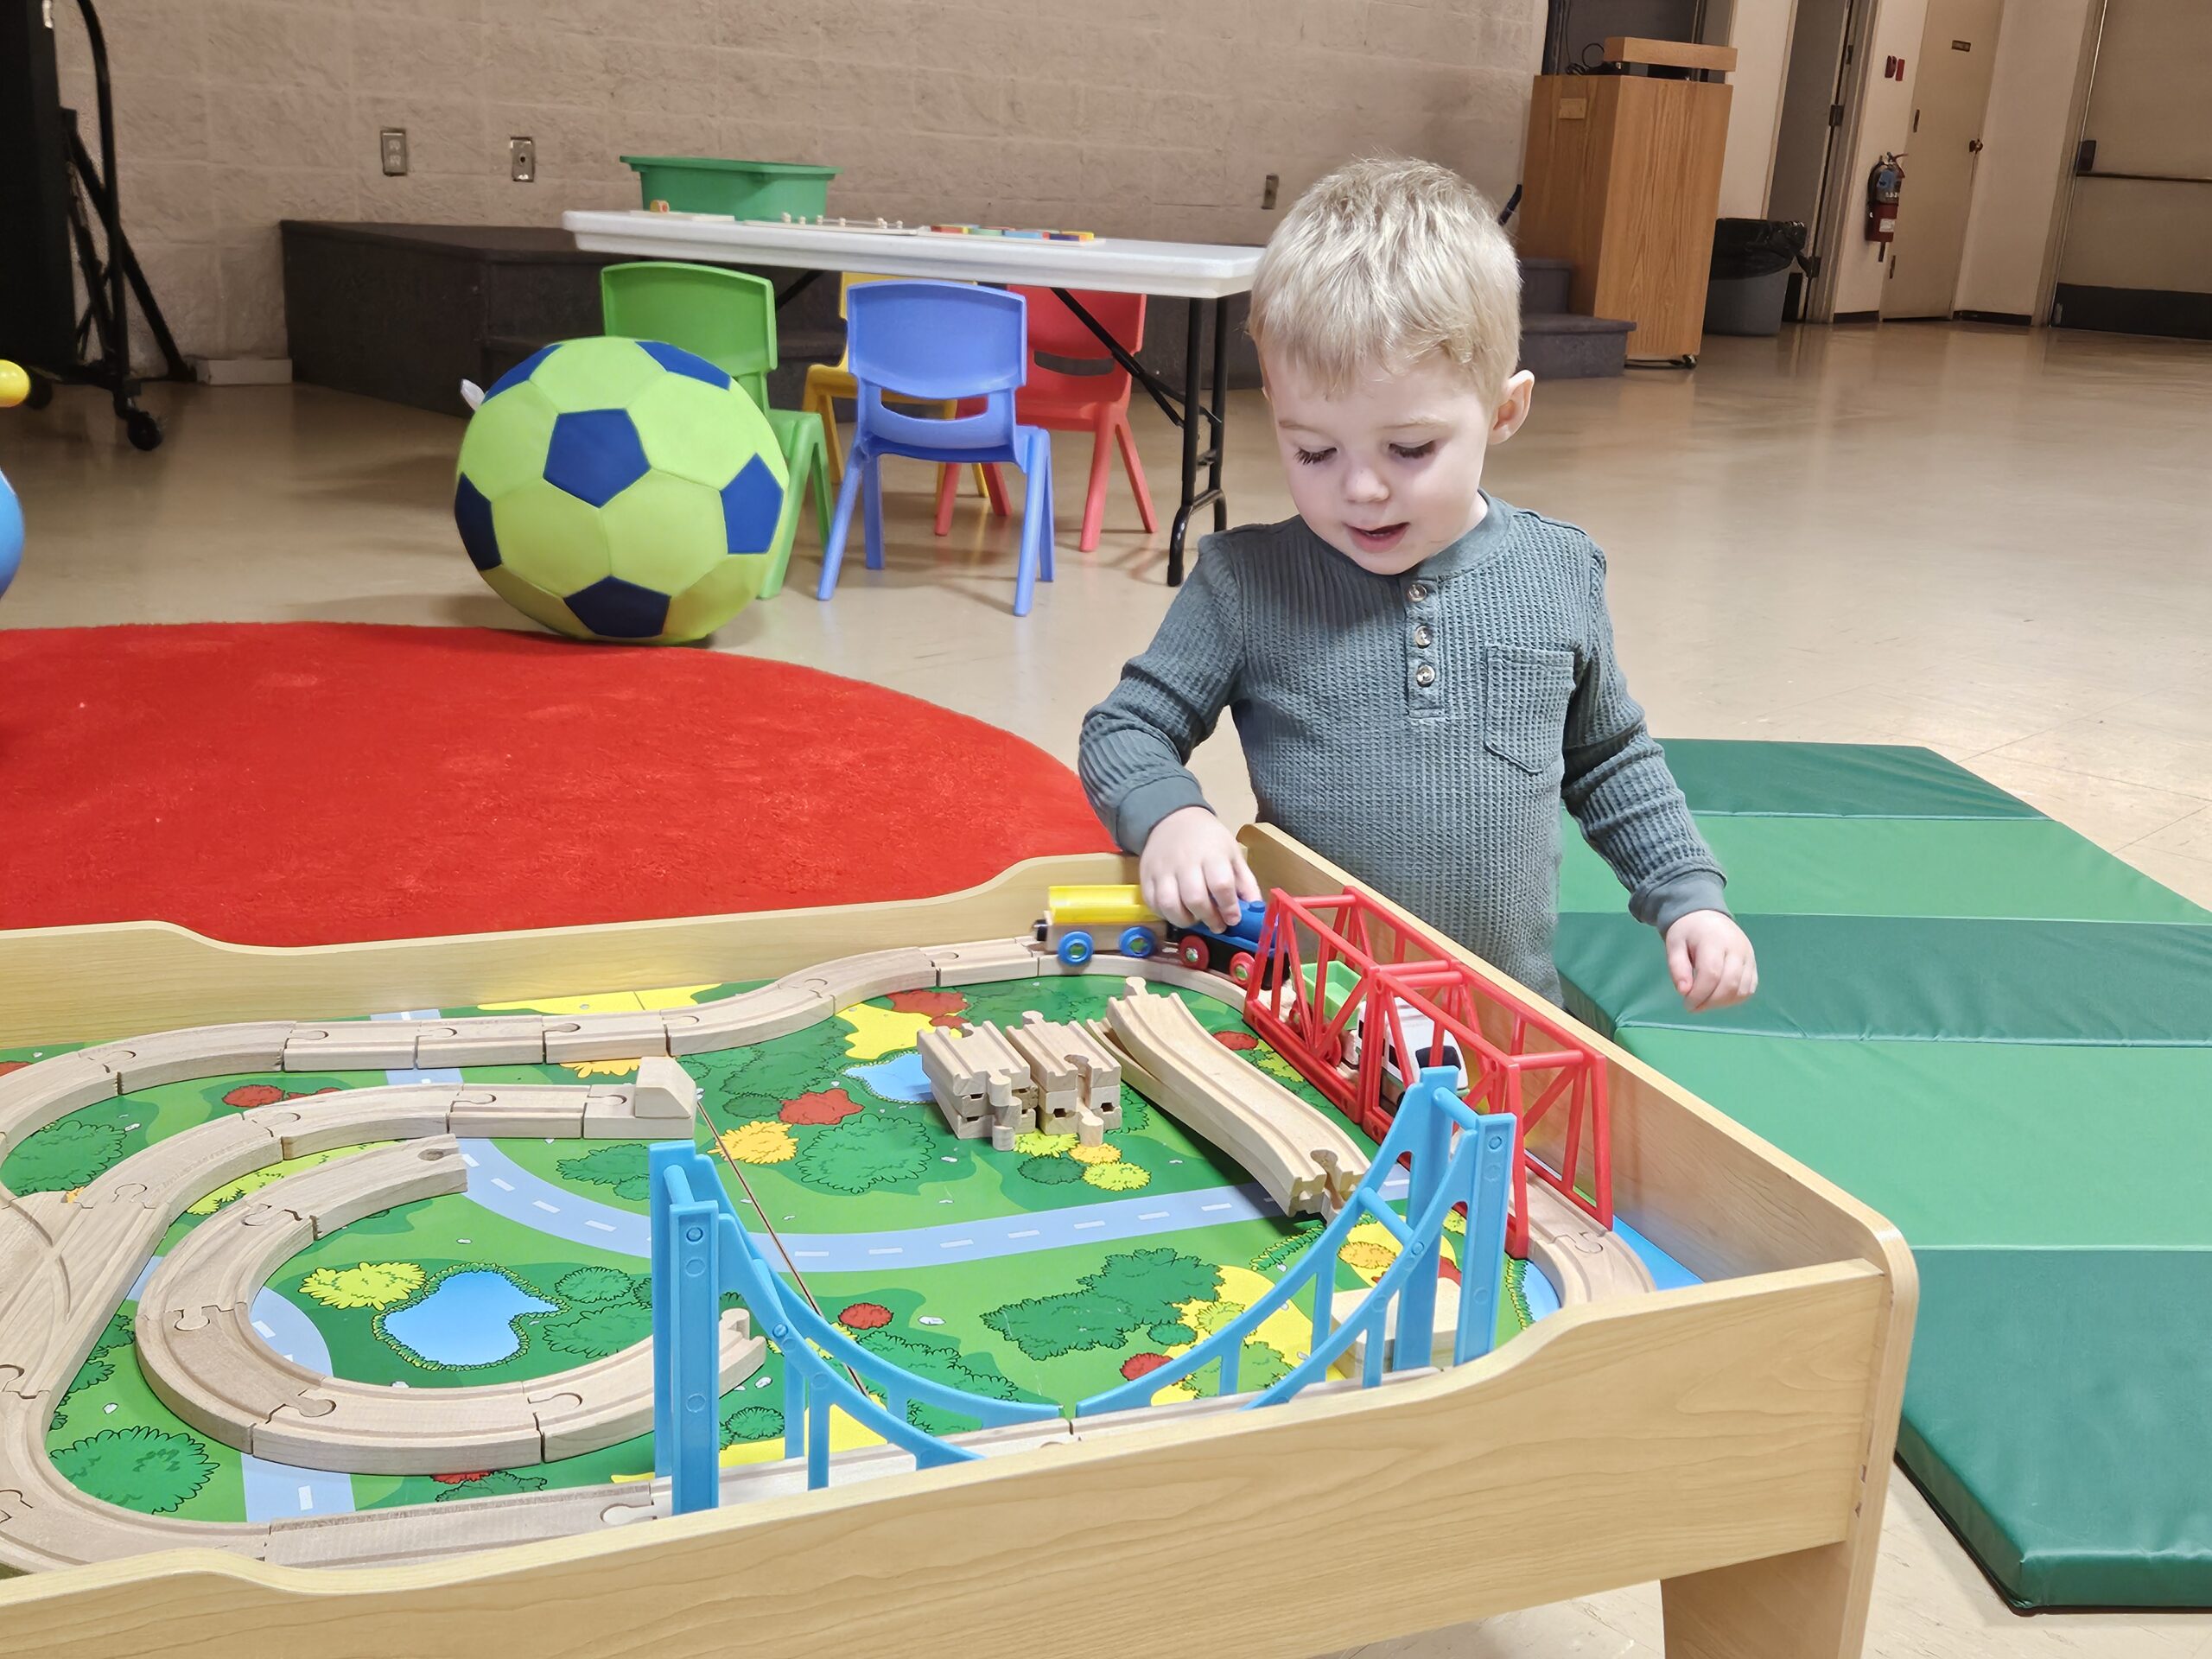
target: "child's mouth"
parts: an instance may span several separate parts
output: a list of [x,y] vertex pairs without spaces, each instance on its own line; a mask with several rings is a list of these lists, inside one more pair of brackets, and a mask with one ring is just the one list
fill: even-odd
[[1390,550],[1402,538],[1408,528],[1408,524],[1402,521],[1396,524],[1370,529],[1354,525],[1348,525],[1357,544],[1363,550],[1380,552]]

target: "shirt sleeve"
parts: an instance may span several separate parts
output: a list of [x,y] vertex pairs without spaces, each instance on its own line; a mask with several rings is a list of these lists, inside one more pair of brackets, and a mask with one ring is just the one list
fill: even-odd
[[1565,729],[1562,798],[1588,840],[1629,891],[1630,914],[1662,932],[1681,916],[1700,910],[1726,911],[1723,871],[1699,831],[1658,742],[1648,731],[1643,711],[1629,693],[1615,648],[1605,590],[1605,555],[1592,544],[1589,548],[1586,624]]
[[1117,686],[1084,718],[1079,743],[1078,771],[1091,805],[1120,847],[1136,854],[1160,819],[1184,807],[1209,805],[1186,763],[1192,750],[1213,732],[1221,712],[1233,699],[1243,658],[1240,598],[1231,553],[1209,537],[1148,649],[1126,664]]

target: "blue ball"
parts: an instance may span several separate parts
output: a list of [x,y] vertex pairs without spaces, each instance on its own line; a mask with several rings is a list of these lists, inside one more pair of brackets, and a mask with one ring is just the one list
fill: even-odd
[[3,474],[0,474],[0,594],[5,593],[18,569],[24,535],[24,524],[18,500]]

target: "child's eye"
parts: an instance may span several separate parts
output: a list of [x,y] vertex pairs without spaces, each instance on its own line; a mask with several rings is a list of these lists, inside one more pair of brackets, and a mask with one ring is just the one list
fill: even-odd
[[1390,445],[1393,454],[1401,459],[1409,461],[1421,459],[1432,453],[1436,447],[1436,441],[1431,440],[1417,445]]
[[1296,461],[1304,465],[1318,465],[1328,460],[1334,453],[1333,447],[1313,452],[1300,447],[1295,452]]

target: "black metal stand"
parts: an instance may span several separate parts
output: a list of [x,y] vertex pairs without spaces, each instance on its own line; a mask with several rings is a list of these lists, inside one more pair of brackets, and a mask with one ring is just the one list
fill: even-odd
[[[91,0],[77,0],[86,24],[94,73],[104,175],[88,150],[69,111],[69,228],[87,298],[75,333],[76,363],[35,375],[31,402],[35,407],[51,399],[51,380],[90,385],[106,390],[134,447],[150,451],[162,441],[157,418],[137,404],[142,382],[131,372],[126,284],[136,298],[164,361],[168,378],[189,379],[191,376],[121,226],[111,90],[104,33]],[[104,237],[104,245],[92,236],[95,217]],[[98,356],[87,355],[96,335]]]
[[[1180,397],[1122,346],[1068,290],[1056,287],[1052,291],[1104,346],[1118,365],[1131,374],[1182,434],[1181,490],[1170,537],[1167,584],[1179,586],[1185,575],[1186,536],[1190,521],[1196,510],[1211,505],[1216,531],[1227,529],[1226,505],[1222,488],[1226,387],[1227,299],[1212,300],[1211,397],[1205,402],[1201,370],[1205,332],[1205,300],[1189,299],[1185,381]],[[1200,416],[1210,427],[1211,442],[1202,454],[1199,446]],[[1198,471],[1203,465],[1208,474],[1205,489],[1198,488]]]

